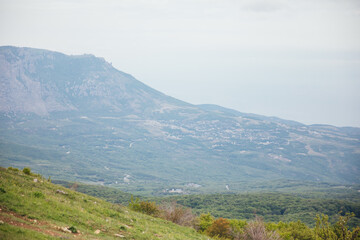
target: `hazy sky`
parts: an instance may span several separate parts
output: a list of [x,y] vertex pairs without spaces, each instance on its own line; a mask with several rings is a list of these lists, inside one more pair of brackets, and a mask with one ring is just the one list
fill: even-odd
[[129,73],[146,84],[169,95],[194,104],[211,103],[245,112],[249,112],[299,121],[307,124],[322,123],[340,126],[360,126],[360,0],[354,0],[296,0],[153,0],[95,0],[91,1],[61,0],[0,0],[0,45],[13,45],[49,49],[71,54],[91,53],[104,58],[120,70]]

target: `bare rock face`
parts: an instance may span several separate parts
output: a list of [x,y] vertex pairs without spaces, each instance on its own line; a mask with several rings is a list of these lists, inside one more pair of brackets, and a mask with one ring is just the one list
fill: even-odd
[[56,98],[56,88],[51,89],[51,83],[42,83],[38,78],[34,77],[37,73],[37,62],[45,58],[50,57],[45,55],[45,51],[41,54],[42,51],[37,51],[36,55],[31,54],[27,49],[7,47],[2,47],[0,50],[0,78],[1,82],[0,103],[0,111],[7,112],[34,113],[38,115],[46,115],[52,111],[72,110],[76,108],[70,104],[62,103],[61,100]]
[[118,71],[103,59],[92,55],[68,56],[60,53],[37,49],[8,47],[0,47],[0,112],[31,113],[42,116],[55,112],[74,111],[86,112],[91,111],[101,111],[143,113],[161,110],[164,102],[171,106],[184,105],[182,102],[169,97],[141,83],[128,74]]

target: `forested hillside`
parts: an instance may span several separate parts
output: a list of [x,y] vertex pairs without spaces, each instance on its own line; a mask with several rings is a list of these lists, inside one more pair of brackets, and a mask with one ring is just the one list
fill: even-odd
[[271,221],[276,222],[280,221],[287,222],[300,220],[310,226],[314,226],[316,215],[325,214],[329,216],[331,222],[336,222],[339,215],[344,215],[351,212],[355,214],[355,216],[350,223],[351,226],[360,226],[360,198],[354,198],[351,200],[325,199],[312,193],[309,197],[301,197],[294,194],[268,193],[253,193],[251,194],[225,194],[203,195],[195,195],[171,197],[167,200],[173,200],[185,206],[190,207],[199,213],[210,213],[216,217],[222,217],[238,219],[253,219],[256,215],[262,217],[267,221]]
[[[276,222],[281,221],[287,222],[300,220],[310,226],[314,226],[316,214],[325,214],[329,216],[329,221],[333,223],[337,221],[339,215],[343,215],[351,212],[355,214],[349,224],[354,227],[360,225],[360,192],[342,188],[326,189],[328,188],[307,188],[303,186],[299,186],[298,192],[295,187],[292,193],[276,192],[269,193],[263,192],[255,192],[244,194],[216,194],[163,196],[165,197],[135,196],[145,200],[156,201],[157,203],[177,201],[177,203],[190,208],[197,214],[206,213],[210,213],[215,217],[223,217],[233,219],[245,219],[250,220],[257,216],[263,217],[265,221],[272,221]],[[67,181],[54,181],[57,183],[84,193],[101,198],[114,203],[120,203],[126,205],[131,201],[131,194],[109,187],[66,182]],[[313,191],[299,191],[304,188]]]

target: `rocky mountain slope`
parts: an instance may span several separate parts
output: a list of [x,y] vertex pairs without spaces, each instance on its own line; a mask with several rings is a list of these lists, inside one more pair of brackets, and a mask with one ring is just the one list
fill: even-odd
[[124,189],[141,192],[182,192],[204,189],[211,191],[236,190],[236,185],[251,181],[263,181],[285,179],[334,182],[339,183],[360,183],[360,128],[341,128],[325,125],[308,125],[276,118],[243,113],[213,105],[192,105],[165,95],[143,84],[129,75],[117,70],[104,60],[91,55],[69,56],[60,53],[30,48],[0,47],[0,122],[0,165],[30,166],[37,171],[54,177],[115,186]]

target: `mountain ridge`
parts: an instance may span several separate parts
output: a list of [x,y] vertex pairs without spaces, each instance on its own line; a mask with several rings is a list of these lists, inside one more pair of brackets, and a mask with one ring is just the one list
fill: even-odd
[[215,105],[193,105],[166,95],[140,82],[133,77],[114,68],[103,59],[90,55],[71,56],[46,50],[34,50],[30,48],[0,47],[0,80],[3,87],[0,91],[0,111],[1,115],[0,142],[0,165],[22,167],[29,164],[40,174],[55,176],[59,179],[66,179],[115,186],[127,191],[159,193],[178,186],[182,192],[186,193],[186,184],[192,183],[200,185],[207,191],[226,191],[226,184],[234,191],[238,183],[246,181],[267,181],[273,179],[286,179],[351,183],[360,183],[360,153],[360,129],[318,125],[308,125],[278,118],[240,112]]
[[[95,103],[90,101],[91,107],[100,108],[108,107],[111,111],[118,111],[122,100],[127,101],[134,105],[143,104],[153,99],[159,101],[165,99],[169,102],[174,102],[184,104],[185,103],[161,93],[137,80],[129,74],[120,71],[114,68],[102,58],[98,58],[91,54],[79,55],[66,55],[61,53],[38,49],[27,48],[1,47],[2,75],[3,84],[10,85],[11,82],[3,82],[7,79],[16,80],[20,81],[14,86],[5,86],[5,90],[10,87],[13,89],[23,83],[28,93],[38,93],[37,95],[31,96],[24,96],[40,101],[32,108],[24,102],[16,104],[15,112],[32,112],[38,115],[46,115],[50,112],[87,109],[89,105],[88,100],[94,97],[98,100],[102,100],[107,97],[99,106]],[[5,107],[15,105],[5,101],[10,98],[14,102],[16,97],[21,96],[25,91],[21,88],[18,92],[2,92],[1,111],[6,111]],[[62,91],[66,93],[61,102],[57,97],[56,92],[51,90]],[[38,72],[37,81],[31,81],[31,74],[34,78],[35,68]],[[46,79],[55,75],[58,79],[53,79],[50,86]],[[127,90],[136,91],[132,92],[138,99],[132,98]],[[109,75],[102,75],[99,80],[98,72],[107,73]],[[87,68],[87,75],[82,72],[83,68]],[[19,108],[24,104],[29,109],[23,109]],[[71,82],[66,80],[70,77],[76,81]],[[132,88],[128,88],[129,83],[133,85]],[[120,81],[113,82],[111,81],[120,79]],[[107,81],[108,85],[102,84]],[[137,111],[144,111],[144,108]],[[8,73],[9,69],[14,69]],[[15,69],[18,73],[13,73]],[[98,86],[94,86],[95,81]],[[150,96],[143,95],[148,93]],[[56,71],[56,75],[52,72]]]

